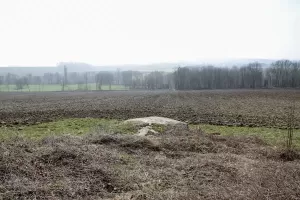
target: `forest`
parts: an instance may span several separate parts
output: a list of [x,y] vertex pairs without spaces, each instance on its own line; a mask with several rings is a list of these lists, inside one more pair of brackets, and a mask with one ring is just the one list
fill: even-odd
[[175,88],[180,90],[184,90],[213,89],[225,89],[248,88],[274,88],[272,87],[281,88],[298,88],[300,85],[300,62],[294,62],[287,60],[278,60],[272,64],[268,67],[262,67],[262,64],[256,62],[254,63],[249,63],[248,65],[240,67],[224,67],[204,66],[199,68],[189,67],[178,68],[174,73],[174,78]]

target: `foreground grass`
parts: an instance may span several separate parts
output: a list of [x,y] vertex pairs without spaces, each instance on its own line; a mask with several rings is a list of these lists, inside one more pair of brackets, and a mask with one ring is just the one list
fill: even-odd
[[[220,133],[221,135],[228,136],[239,136],[243,135],[248,136],[258,136],[270,145],[275,146],[281,146],[281,147],[285,145],[287,134],[287,130],[275,128],[257,127],[236,127],[220,126],[214,125],[203,124],[199,125],[192,125],[191,128],[194,129],[200,128],[202,130],[207,133]],[[294,131],[294,138],[293,142],[294,146],[298,149],[300,149],[300,130],[298,129]]]
[[74,118],[72,119],[65,119],[58,121],[43,123],[38,124],[29,126],[0,127],[0,138],[6,139],[15,136],[23,136],[27,138],[36,139],[42,138],[46,136],[67,134],[76,135],[81,135],[87,133],[100,131],[131,134],[136,133],[136,129],[133,125],[125,124],[120,121],[116,120],[103,119],[89,118]]
[[[16,85],[8,85],[10,86],[4,85],[0,85],[0,93],[1,91],[6,92],[30,92],[37,92],[42,91],[40,92],[51,91],[62,91],[62,85],[58,84],[44,84],[40,85],[29,85],[29,87],[25,86],[24,87],[22,90],[18,90],[16,89]],[[67,91],[84,90],[85,88],[85,84],[77,85],[79,84],[68,84],[70,85],[66,85],[64,90]],[[111,90],[127,90],[128,88],[123,85],[111,85]],[[96,90],[96,85],[95,83],[92,83],[88,84],[88,90]],[[101,89],[104,90],[110,90],[109,85],[103,85]]]
[[[31,140],[24,138],[17,138],[1,142],[0,149],[0,199],[95,199],[118,200],[157,200],[212,199],[299,199],[300,189],[300,164],[297,156],[294,161],[283,162],[281,151],[268,147],[260,140],[255,137],[234,137],[209,135],[197,130],[178,130],[174,129],[159,135],[155,138],[124,134],[112,134],[98,131],[78,137],[70,135],[56,136],[50,136],[40,140]],[[78,126],[88,122],[94,125],[94,119],[85,121],[80,119]],[[48,128],[53,128],[60,123],[46,123]],[[77,127],[73,119],[67,121],[73,127]],[[111,124],[97,121],[96,124]]]

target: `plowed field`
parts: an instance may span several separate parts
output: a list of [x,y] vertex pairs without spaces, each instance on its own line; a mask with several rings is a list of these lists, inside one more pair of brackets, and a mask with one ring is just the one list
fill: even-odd
[[0,123],[5,125],[22,124],[34,124],[38,122],[51,121],[56,119],[72,117],[85,117],[125,119],[136,117],[141,117],[157,115],[176,119],[186,121],[193,124],[204,123],[234,126],[256,126],[279,127],[285,127],[290,106],[294,101],[296,105],[296,126],[300,128],[300,115],[299,111],[300,105],[300,91],[291,90],[206,90],[204,91],[112,91],[90,92],[63,92],[19,93],[0,93]]

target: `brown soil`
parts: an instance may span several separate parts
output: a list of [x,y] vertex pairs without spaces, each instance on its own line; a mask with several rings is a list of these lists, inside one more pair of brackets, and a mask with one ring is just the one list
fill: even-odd
[[220,125],[237,126],[252,126],[285,127],[287,117],[286,116],[289,112],[288,108],[295,99],[296,105],[296,127],[300,128],[300,92],[295,90],[213,90],[209,91],[180,91],[176,92],[166,91],[123,91],[89,92],[59,92],[37,93],[0,93],[0,125],[27,124],[33,124],[37,122],[51,121],[55,119],[69,117],[99,117],[119,119],[127,119],[139,117],[156,116],[167,117],[191,123],[207,123]]

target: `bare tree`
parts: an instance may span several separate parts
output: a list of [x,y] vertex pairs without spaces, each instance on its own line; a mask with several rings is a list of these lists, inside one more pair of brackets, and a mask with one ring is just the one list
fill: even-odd
[[11,73],[7,73],[6,77],[6,81],[7,91],[10,91],[10,84],[12,84],[12,79],[13,75]]
[[84,82],[80,80],[78,80],[77,85],[77,90],[83,90],[84,89],[83,84],[84,86]]
[[2,86],[4,83],[4,76],[0,76],[0,91],[2,91]]
[[84,75],[85,86],[85,90],[88,91],[89,90],[88,85],[88,72],[85,72]]
[[96,87],[98,90],[102,90],[102,85],[104,85],[104,84],[109,86],[109,90],[111,90],[111,86],[113,82],[114,78],[113,80],[113,74],[110,72],[99,72],[96,76]]
[[104,83],[109,85],[109,90],[113,89],[111,88],[113,81],[113,74],[111,73],[107,73],[104,80],[106,82]]
[[64,66],[64,77],[62,83],[62,91],[65,91],[65,87],[67,84],[67,68],[68,67]]
[[[25,85],[26,85],[28,89],[29,93],[30,91],[30,81],[28,76],[27,76],[23,77],[24,86]],[[30,78],[31,80],[31,77]]]
[[292,150],[293,134],[293,132],[295,124],[295,102],[294,100],[291,106],[290,105],[290,110],[288,116],[288,121],[287,126],[288,124],[288,129],[287,146],[287,150],[290,151]]
[[96,85],[96,89],[98,90],[102,90],[103,78],[104,78],[102,73],[100,71],[97,75],[96,73],[95,79]]
[[28,84],[27,81],[26,77],[22,77],[15,80],[16,89],[18,90],[22,90],[21,91],[25,88],[23,87]]
[[33,76],[33,78],[32,79],[34,84],[38,85],[38,90],[41,91],[41,88],[42,80],[40,76]]
[[133,77],[132,76],[133,72],[131,71],[124,71],[122,72],[122,76],[123,84],[127,87],[132,87],[132,84],[133,80],[132,82]]
[[116,84],[119,85],[121,84],[121,70],[118,68],[116,72]]

